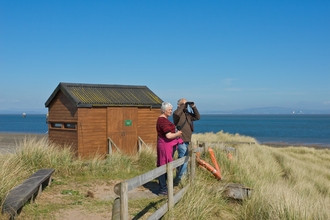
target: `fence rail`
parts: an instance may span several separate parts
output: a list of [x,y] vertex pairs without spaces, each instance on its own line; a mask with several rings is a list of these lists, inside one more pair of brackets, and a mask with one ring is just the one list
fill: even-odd
[[[114,190],[116,195],[120,196],[120,219],[124,220],[128,219],[128,192],[138,187],[143,185],[165,173],[167,173],[168,187],[168,202],[151,216],[150,215],[149,219],[158,219],[165,214],[168,210],[172,208],[176,202],[178,202],[183,195],[186,190],[186,187],[182,189],[173,197],[173,169],[185,163],[185,162],[189,162],[189,156],[185,157],[181,158],[171,162],[165,165],[158,167],[155,169],[143,174],[128,180],[122,182],[115,185]],[[113,220],[115,215],[118,220],[118,213],[113,213]],[[190,159],[191,165],[189,166],[195,166],[195,163]],[[116,210],[118,211],[118,207]]]
[[[165,173],[167,173],[168,191],[168,201],[151,215],[147,220],[155,220],[161,218],[166,212],[171,210],[175,204],[179,201],[187,190],[191,183],[192,185],[195,177],[196,159],[196,152],[207,151],[207,147],[212,147],[227,151],[231,151],[237,153],[236,148],[223,146],[218,143],[209,143],[203,142],[203,146],[195,148],[189,151],[189,155],[185,157],[175,160],[169,163],[147,172],[143,174],[128,180],[122,182],[115,185],[114,190],[115,194],[121,197],[116,198],[113,206],[112,217],[113,220],[128,220],[128,192],[138,187],[143,185]],[[177,167],[185,163],[185,162],[189,162],[190,175],[189,176],[189,182],[187,185],[174,195],[173,184],[173,171]]]
[[[119,183],[115,185],[114,190],[116,195],[120,196],[120,208],[118,208],[118,201],[114,203],[114,206],[112,215],[112,219],[117,219],[124,220],[128,219],[128,192],[131,190],[143,185],[165,173],[167,173],[168,189],[168,202],[166,203],[150,216],[148,219],[158,219],[162,216],[176,204],[181,198],[189,185],[189,184],[182,189],[174,195],[173,184],[173,170],[179,166],[180,166],[186,162],[190,162],[190,167],[195,166],[195,160],[189,160],[190,156],[186,156],[159,167],[141,175],[125,181]],[[113,212],[117,212],[120,211],[120,214]],[[189,175],[192,176],[193,174]]]

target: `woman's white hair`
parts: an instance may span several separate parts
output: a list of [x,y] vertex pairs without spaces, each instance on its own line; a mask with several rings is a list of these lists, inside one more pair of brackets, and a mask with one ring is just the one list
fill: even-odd
[[163,102],[161,108],[161,113],[163,113],[167,110],[165,109],[172,108],[173,107],[171,103],[167,102]]

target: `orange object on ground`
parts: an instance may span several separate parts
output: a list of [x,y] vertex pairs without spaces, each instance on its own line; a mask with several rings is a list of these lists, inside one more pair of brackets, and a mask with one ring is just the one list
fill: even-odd
[[221,180],[222,177],[221,176],[219,172],[213,167],[209,164],[205,162],[206,161],[200,159],[196,159],[200,166],[201,165],[203,167],[204,167],[208,170],[219,180]]
[[200,158],[200,152],[196,152],[196,158]]
[[221,172],[219,166],[215,157],[214,152],[212,148],[208,148],[208,152],[209,151],[212,162],[219,173],[221,177]]
[[230,153],[228,153],[227,156],[229,160],[232,160],[232,154]]

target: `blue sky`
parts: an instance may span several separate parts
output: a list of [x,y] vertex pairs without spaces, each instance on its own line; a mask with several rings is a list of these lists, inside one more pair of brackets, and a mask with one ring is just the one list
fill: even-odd
[[48,112],[43,105],[60,82],[135,85],[146,85],[162,99],[170,102],[175,106],[177,100],[182,97],[195,101],[201,113],[210,110],[230,110],[266,107],[281,107],[330,110],[330,1],[303,1],[244,1],[114,1],[20,1],[0,0],[0,110],[37,111]]

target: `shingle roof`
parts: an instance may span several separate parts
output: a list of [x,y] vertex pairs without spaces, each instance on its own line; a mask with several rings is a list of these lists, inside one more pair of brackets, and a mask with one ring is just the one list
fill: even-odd
[[94,84],[68,83],[61,82],[54,91],[45,103],[45,107],[49,107],[50,103],[59,91],[63,92],[66,97],[72,102],[72,104],[78,107],[107,106],[129,106],[152,107],[160,107],[163,101],[146,86],[120,85]]

